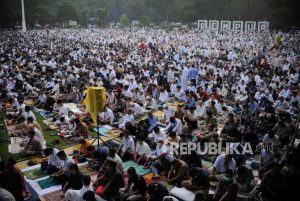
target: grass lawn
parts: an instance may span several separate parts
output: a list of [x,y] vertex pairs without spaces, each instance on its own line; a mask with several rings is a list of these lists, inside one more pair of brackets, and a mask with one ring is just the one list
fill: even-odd
[[[55,135],[52,135],[57,132],[54,130],[47,130],[47,125],[43,122],[44,118],[37,112],[34,112],[35,115],[38,123],[41,125],[46,142],[47,146],[51,146],[50,145],[52,141],[57,139],[60,140],[60,143],[52,146],[59,149],[60,149],[73,145],[68,143],[65,140],[59,136]],[[0,153],[2,156],[2,157],[6,159],[10,157],[14,158],[16,160],[20,160],[25,159],[19,154],[12,154],[8,152],[8,147],[9,143],[5,142],[0,144]],[[8,135],[6,130],[4,126],[4,129],[0,129],[0,138],[8,138]],[[0,124],[4,125],[5,114],[4,112],[0,112]],[[96,136],[96,133],[94,132],[90,132],[90,136],[92,137]]]

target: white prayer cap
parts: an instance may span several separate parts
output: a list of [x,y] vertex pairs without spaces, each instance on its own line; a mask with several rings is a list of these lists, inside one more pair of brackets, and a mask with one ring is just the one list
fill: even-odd
[[168,107],[167,103],[166,105],[165,103],[163,106],[164,109]]

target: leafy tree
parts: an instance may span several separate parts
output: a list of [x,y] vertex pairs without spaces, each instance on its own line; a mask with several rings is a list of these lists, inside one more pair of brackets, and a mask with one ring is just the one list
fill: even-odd
[[98,8],[96,11],[97,16],[99,19],[100,25],[103,25],[104,21],[108,14],[108,12],[106,8]]
[[142,15],[139,20],[140,24],[140,25],[145,26],[149,26],[150,22],[150,18],[149,20],[148,16],[144,15]]
[[122,26],[127,26],[131,23],[130,22],[127,14],[122,14],[120,18],[120,22]]
[[57,11],[57,17],[59,22],[65,22],[69,20],[77,20],[78,18],[78,14],[73,3],[71,1],[67,0],[61,0],[61,1],[58,6]]

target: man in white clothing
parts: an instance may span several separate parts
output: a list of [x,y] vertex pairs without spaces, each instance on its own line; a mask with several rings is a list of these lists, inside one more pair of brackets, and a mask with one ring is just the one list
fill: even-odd
[[104,107],[103,111],[100,114],[100,122],[103,124],[112,124],[114,120],[114,115],[111,109],[107,107]]
[[44,151],[45,156],[49,159],[48,160],[46,164],[42,169],[50,175],[58,171],[63,166],[63,162],[58,158],[57,154],[59,151],[58,149],[54,148],[46,148]]
[[138,137],[137,140],[135,153],[134,158],[134,162],[135,160],[138,164],[142,164],[147,161],[147,160],[151,155],[151,150],[149,146],[143,139],[144,138]]

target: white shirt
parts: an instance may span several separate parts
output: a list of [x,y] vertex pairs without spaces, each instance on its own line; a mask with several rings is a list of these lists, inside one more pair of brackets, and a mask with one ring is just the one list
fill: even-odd
[[171,153],[166,145],[162,145],[160,148],[160,145],[157,145],[156,148],[156,155],[159,156],[162,154],[166,154],[165,159],[169,160],[170,161],[174,159],[174,157]]
[[131,153],[134,153],[135,148],[134,144],[134,140],[129,136],[127,139],[125,136],[122,138],[122,152],[125,153],[123,152],[127,151]]
[[109,120],[111,124],[112,122],[113,124],[114,119],[114,115],[111,109],[107,108],[106,107],[106,112],[101,112],[100,114],[100,118],[103,120]]
[[115,154],[115,156],[113,158],[108,156],[107,159],[110,160],[111,160],[117,163],[117,167],[120,171],[124,172],[124,169],[122,159],[118,156],[120,155]]
[[38,101],[41,103],[45,103],[47,98],[44,94],[39,96],[38,97]]
[[166,122],[169,122],[170,117],[173,117],[175,114],[175,110],[172,108],[167,108],[169,109],[165,109],[163,110],[164,114],[164,119],[165,117]]
[[178,100],[179,101],[184,102],[188,101],[186,99],[186,95],[184,91],[182,90],[178,91],[175,92],[175,96]]
[[36,118],[33,112],[32,111],[26,112],[25,111],[21,114],[25,117],[26,120],[28,117],[32,117],[34,122],[35,120],[36,122]]
[[[225,154],[222,154],[218,156],[214,163],[213,167],[217,168],[216,169],[216,172],[220,173],[224,173],[225,171],[224,161],[225,159]],[[228,169],[231,169],[234,173],[236,168],[236,163],[234,159],[233,158],[229,161],[228,165]]]
[[52,90],[51,93],[59,94],[60,92],[59,88],[59,84],[55,84],[57,85],[54,85]]
[[43,147],[44,146],[45,146],[46,143],[44,138],[40,130],[35,127],[34,128],[35,136],[39,139]]
[[289,89],[285,90],[287,89],[282,89],[279,95],[279,96],[283,96],[284,98],[285,99],[289,97],[291,93]]
[[166,91],[164,91],[160,93],[159,97],[159,101],[164,102],[162,103],[166,103],[168,98],[168,92]]
[[126,123],[130,122],[133,123],[134,121],[134,116],[132,114],[128,115],[130,114],[126,114],[126,115],[122,117],[121,122],[119,125],[119,128],[125,128]]
[[270,147],[269,148],[269,149],[272,148],[270,149],[275,150],[280,144],[280,143],[279,139],[277,135],[274,135],[273,139],[272,137],[271,139],[267,133],[263,138],[262,142],[266,145],[269,146],[272,146]]
[[59,114],[61,114],[66,117],[68,117],[68,109],[63,105],[61,106],[60,106],[59,110]]
[[63,162],[63,168],[65,172],[68,172],[69,170],[70,165],[73,164],[74,164],[73,158],[72,160],[71,158],[67,156],[66,160],[64,161]]
[[72,189],[67,190],[65,194],[65,198],[68,200],[77,201],[85,201],[82,198],[85,192],[89,191],[93,191],[93,188],[90,186],[84,186],[79,190],[70,190]]
[[142,144],[141,144],[137,142],[136,145],[136,153],[139,155],[143,155],[144,153],[146,157],[150,157],[151,155],[151,150],[149,146],[146,142],[143,141]]
[[174,129],[173,127],[172,131],[175,131],[177,135],[180,135],[182,131],[182,123],[180,119],[176,118],[175,117],[175,122],[173,123],[169,122],[168,126],[164,129],[167,130],[172,126],[175,124]]
[[133,109],[134,116],[138,116],[143,114],[143,108],[138,104],[136,103],[132,103],[134,104]]
[[199,117],[204,117],[206,114],[206,107],[203,103],[200,107],[200,105],[197,105],[195,112],[198,118]]
[[164,131],[163,130],[159,130],[159,133],[155,133],[154,130],[149,136],[149,137],[153,137],[154,142],[158,142],[159,139],[163,140],[165,143],[167,139],[166,140],[166,135]]
[[54,167],[61,168],[63,166],[63,162],[61,161],[57,155],[57,154],[59,151],[58,149],[54,148],[53,149],[53,153],[48,156],[48,164],[51,165],[49,164],[56,166]]

